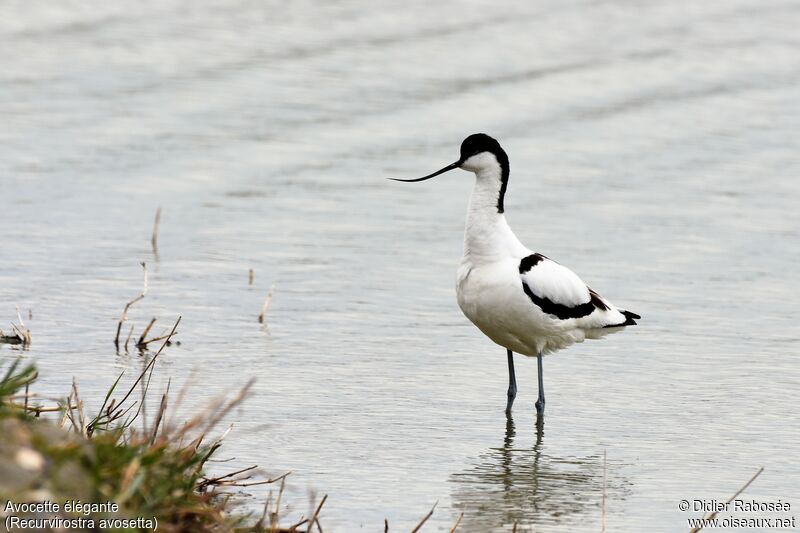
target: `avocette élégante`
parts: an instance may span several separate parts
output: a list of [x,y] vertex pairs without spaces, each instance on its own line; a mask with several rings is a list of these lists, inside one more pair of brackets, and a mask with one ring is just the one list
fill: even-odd
[[632,312],[618,308],[589,287],[571,270],[539,253],[535,253],[524,246],[510,229],[504,214],[504,199],[510,174],[509,159],[497,140],[483,133],[469,135],[461,144],[459,160],[429,175],[414,179],[389,178],[396,181],[417,182],[429,179],[457,168],[473,172],[476,178],[467,213],[463,255],[457,274],[457,301],[465,316],[496,344],[506,348],[509,377],[506,412],[510,413],[517,390],[512,352],[537,357],[538,377],[538,399],[535,403],[538,415],[543,414],[545,403],[543,380],[542,356],[586,339],[595,339],[636,323],[640,316]]

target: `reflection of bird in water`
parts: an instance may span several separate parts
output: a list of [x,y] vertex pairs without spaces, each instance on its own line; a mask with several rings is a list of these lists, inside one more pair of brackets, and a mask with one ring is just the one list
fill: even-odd
[[[541,417],[537,420],[535,445],[531,448],[514,448],[516,433],[513,418],[508,415],[504,440],[502,448],[490,448],[476,460],[473,466],[464,472],[455,474],[450,478],[454,485],[452,498],[454,507],[465,511],[462,527],[464,531],[510,531],[513,524],[518,523],[522,532],[529,526],[544,524],[557,524],[563,526],[600,522],[603,487],[603,459],[601,454],[584,457],[560,457],[548,454],[543,443],[544,427]],[[608,476],[605,498],[612,500],[622,500],[627,492],[625,480]]]

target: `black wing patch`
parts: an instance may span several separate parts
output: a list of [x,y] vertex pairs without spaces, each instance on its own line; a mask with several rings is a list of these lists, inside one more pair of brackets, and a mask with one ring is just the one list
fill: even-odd
[[535,253],[531,255],[524,258],[520,261],[519,270],[519,274],[524,274],[529,271],[537,264],[541,261],[547,258],[541,254]]
[[590,300],[593,305],[597,308],[605,311],[610,309],[609,307],[602,299],[593,289],[589,288],[591,298]]
[[629,311],[621,310],[620,311],[626,318],[625,322],[618,324],[610,324],[602,327],[609,328],[620,327],[632,325],[637,325],[636,319],[641,319],[641,316],[635,313]]
[[554,302],[545,297],[540,297],[534,294],[526,283],[523,280],[522,284],[524,292],[532,301],[536,305],[541,308],[544,313],[556,316],[559,319],[565,320],[572,318],[579,318],[591,314],[596,308],[593,302],[591,301],[572,307]]
[[[531,300],[536,305],[545,313],[556,316],[559,319],[564,320],[574,318],[580,318],[591,314],[596,308],[604,311],[609,310],[609,307],[595,291],[589,288],[590,300],[584,303],[573,306],[569,306],[557,303],[545,297],[539,297],[534,293],[523,279],[522,283],[524,292]],[[521,275],[526,273],[547,257],[539,253],[535,253],[520,260],[519,271]],[[627,321],[632,322],[631,318],[626,314]],[[639,318],[637,314],[634,318]]]
[[623,325],[627,326],[628,325],[635,325],[637,324],[635,320],[641,319],[641,316],[635,313],[625,310],[621,310],[622,314],[626,317],[626,321]]

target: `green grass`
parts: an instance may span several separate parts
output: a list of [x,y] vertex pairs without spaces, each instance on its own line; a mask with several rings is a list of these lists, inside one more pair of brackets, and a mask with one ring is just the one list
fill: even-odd
[[[247,485],[249,477],[239,474],[210,478],[205,471],[206,462],[220,447],[220,441],[205,442],[206,435],[246,394],[248,386],[231,400],[217,402],[209,409],[175,428],[164,423],[169,398],[166,392],[148,427],[141,419],[141,406],[148,389],[157,353],[125,394],[115,397],[120,378],[110,388],[100,411],[90,419],[85,415],[76,387],[55,413],[61,414],[61,423],[40,416],[42,411],[32,404],[27,392],[37,377],[36,369],[17,360],[9,365],[0,381],[0,503],[51,501],[61,505],[70,500],[80,500],[84,503],[115,502],[118,511],[92,513],[91,518],[157,518],[159,531],[177,532],[280,531],[273,516],[271,527],[261,528],[254,518],[231,512],[232,500],[225,487]],[[135,402],[133,393],[137,386],[142,388],[142,399]],[[146,525],[116,531],[148,531]],[[80,513],[66,513],[61,510],[60,517],[79,517]]]

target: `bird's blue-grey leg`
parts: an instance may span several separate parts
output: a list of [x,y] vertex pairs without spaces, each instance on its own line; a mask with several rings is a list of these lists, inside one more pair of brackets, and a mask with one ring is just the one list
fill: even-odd
[[511,350],[507,350],[507,355],[509,378],[509,385],[507,393],[507,402],[506,413],[510,414],[513,403],[517,393],[517,388],[513,358],[513,353]]
[[541,352],[537,355],[538,377],[538,399],[535,404],[537,410],[537,414],[539,415],[543,414],[545,405],[545,400],[543,384],[543,375],[542,356]]

